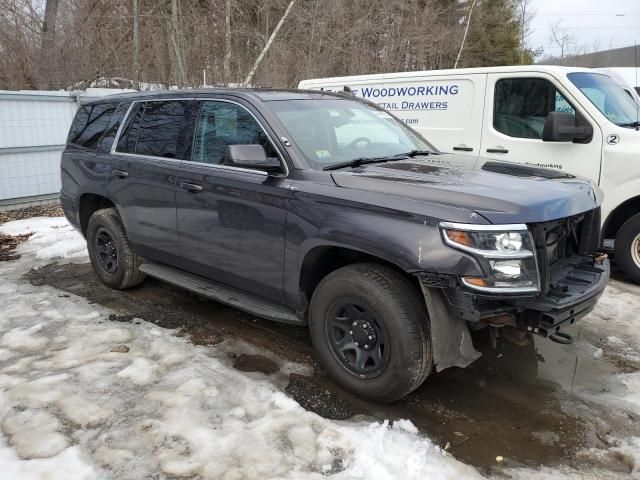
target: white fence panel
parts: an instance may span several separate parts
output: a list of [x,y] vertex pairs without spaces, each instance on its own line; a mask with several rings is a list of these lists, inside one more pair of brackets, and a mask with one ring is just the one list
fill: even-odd
[[0,205],[5,204],[20,203],[32,197],[57,194],[60,189],[60,156],[66,142],[66,138],[80,99],[85,100],[93,99],[110,94],[127,92],[132,90],[89,89],[84,93],[74,92],[12,91],[0,91]]

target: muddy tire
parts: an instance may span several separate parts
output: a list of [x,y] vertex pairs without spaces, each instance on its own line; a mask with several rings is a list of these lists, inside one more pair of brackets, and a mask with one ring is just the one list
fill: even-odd
[[415,287],[400,273],[388,267],[373,263],[360,263],[341,268],[327,275],[320,283],[313,294],[310,307],[310,331],[314,347],[321,363],[332,378],[344,388],[360,396],[380,402],[390,402],[400,399],[421,385],[431,370],[433,362],[427,314],[424,300]]
[[129,243],[124,227],[115,208],[100,209],[93,213],[89,220],[86,236],[89,255],[93,269],[101,282],[112,288],[119,289],[125,289],[139,285],[146,276],[139,270],[140,260]]
[[614,252],[616,264],[629,278],[635,282],[640,284],[640,214],[636,214],[624,223],[617,233],[615,240],[615,250]]

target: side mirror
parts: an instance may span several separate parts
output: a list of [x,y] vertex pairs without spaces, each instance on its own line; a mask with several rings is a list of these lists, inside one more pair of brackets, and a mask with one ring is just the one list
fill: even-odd
[[590,125],[577,126],[576,117],[572,114],[564,112],[550,112],[545,122],[543,132],[543,141],[550,142],[555,142],[586,141],[590,140],[593,134],[593,129]]
[[255,144],[249,145],[228,145],[225,158],[227,164],[241,168],[261,170],[269,172],[277,172],[282,171],[282,167],[278,158],[268,158],[263,145]]

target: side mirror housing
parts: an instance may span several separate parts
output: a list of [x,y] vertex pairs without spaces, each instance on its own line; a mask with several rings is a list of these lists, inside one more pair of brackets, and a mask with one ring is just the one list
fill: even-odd
[[587,142],[593,137],[593,128],[589,125],[577,126],[577,117],[572,114],[564,112],[550,112],[547,117],[544,125],[543,134],[543,141],[550,142],[565,142],[578,141]]
[[255,144],[249,145],[228,145],[226,153],[226,163],[232,166],[249,169],[262,170],[268,172],[278,172],[282,171],[282,166],[278,158],[268,158],[263,145]]

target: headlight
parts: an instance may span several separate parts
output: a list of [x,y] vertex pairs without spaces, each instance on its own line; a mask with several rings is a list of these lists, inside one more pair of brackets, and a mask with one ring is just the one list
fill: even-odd
[[441,222],[440,227],[445,243],[457,249],[471,253],[479,262],[486,274],[481,277],[462,277],[462,282],[469,287],[478,290],[488,292],[521,293],[531,293],[539,291],[539,284],[537,264],[533,239],[525,224],[509,225],[487,225],[457,224],[445,222]]

